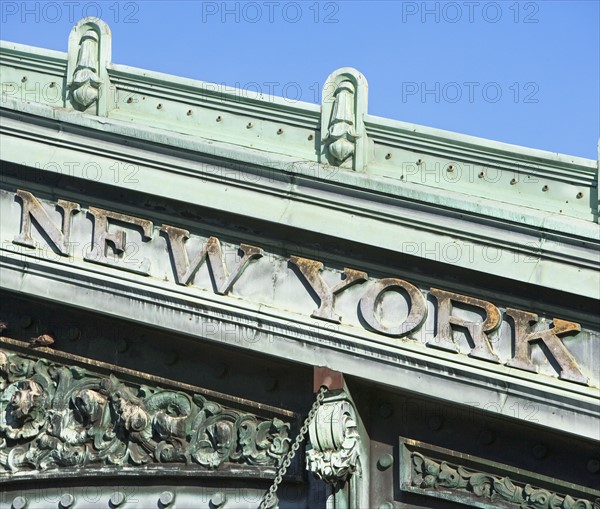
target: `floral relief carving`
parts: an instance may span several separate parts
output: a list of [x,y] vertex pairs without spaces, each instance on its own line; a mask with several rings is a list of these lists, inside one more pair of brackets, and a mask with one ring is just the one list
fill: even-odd
[[81,368],[64,366],[44,359],[34,360],[6,351],[0,351],[0,476],[29,471],[75,466],[144,465],[155,463],[178,463],[194,468],[216,469],[227,463],[277,467],[289,448],[289,424],[275,418],[270,420],[223,407],[201,395],[125,382],[112,375],[102,376]]
[[500,476],[479,472],[472,472],[458,465],[451,465],[444,461],[436,461],[417,452],[411,452],[412,465],[411,480],[412,485],[427,490],[440,490],[449,489],[455,491],[471,494],[477,497],[486,499],[490,502],[504,502],[504,506],[513,504],[522,509],[595,509],[594,503],[584,499],[576,499],[568,495],[563,495],[544,489],[534,487],[530,484],[516,483],[507,476]]

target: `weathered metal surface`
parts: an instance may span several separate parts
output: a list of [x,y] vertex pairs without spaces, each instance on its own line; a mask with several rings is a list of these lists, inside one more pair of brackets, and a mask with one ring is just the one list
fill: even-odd
[[[2,286],[12,299],[6,319],[22,340],[58,331],[53,349],[6,341],[30,367],[5,375],[5,434],[34,433],[31,437],[9,437],[13,467],[28,463],[23,447],[32,442],[29,466],[39,467],[36,481],[57,481],[56,507],[95,507],[78,487],[93,468],[65,470],[64,480],[34,463],[40,451],[59,462],[78,463],[72,447],[88,450],[88,459],[102,449],[71,438],[87,431],[116,429],[117,462],[144,459],[147,472],[202,478],[202,488],[168,485],[149,488],[135,501],[112,481],[104,463],[93,482],[106,488],[97,504],[113,507],[195,507],[199,496],[207,507],[257,507],[276,469],[276,458],[264,452],[289,430],[273,423],[298,422],[296,414],[234,397],[238,394],[304,412],[296,372],[310,397],[310,366],[322,366],[312,381],[335,390],[313,424],[308,464],[331,485],[326,492],[318,481],[289,477],[280,507],[345,506],[391,508],[397,501],[408,506],[460,504],[515,507],[591,507],[590,490],[559,479],[594,484],[600,459],[587,451],[600,437],[598,397],[600,345],[594,303],[600,298],[597,210],[598,162],[522,148],[369,116],[366,79],[353,68],[338,69],[326,80],[321,106],[284,101],[110,63],[110,31],[100,20],[84,19],[73,28],[67,54],[3,43],[1,50],[3,176],[0,197]],[[248,460],[237,419],[244,414],[269,427],[252,435],[262,466],[233,461],[227,443]],[[49,499],[35,495],[25,479],[22,492],[8,482],[1,504],[46,509]],[[52,327],[36,312],[23,311],[30,299],[56,310],[61,318],[80,314],[86,318]],[[408,460],[397,456],[396,438],[401,433],[445,448],[421,444]],[[234,499],[221,490],[229,476],[248,483],[250,499]],[[114,367],[111,360],[133,368],[175,376],[193,383],[173,382]],[[189,426],[189,418],[215,406],[214,427]],[[374,390],[367,404],[356,405],[345,384]],[[233,396],[203,393],[203,406],[197,404],[197,379]],[[148,330],[160,337],[151,346],[143,333],[135,340],[120,331],[124,327]],[[115,333],[90,332],[89,321],[119,322]],[[184,455],[197,431],[204,433],[202,454]],[[416,478],[399,490],[394,466]],[[261,369],[263,362],[283,362],[285,375]],[[56,417],[36,428],[41,407]],[[171,403],[168,410],[149,403],[158,394]],[[428,397],[448,405],[445,412],[432,411]],[[122,478],[140,476],[139,467],[126,466]],[[394,400],[407,395],[418,400],[414,407]],[[465,412],[481,408],[481,416],[465,420]],[[521,466],[545,473],[528,478]],[[202,348],[218,359],[197,359]],[[85,359],[70,357],[64,350],[85,354]],[[236,386],[229,377],[242,370]],[[519,453],[531,446],[532,459]],[[106,366],[87,357],[111,361]]]
[[399,489],[406,491],[440,499],[448,500],[468,506],[492,509],[500,507],[510,509],[594,509],[600,502],[600,491],[550,478],[524,470],[408,439],[401,438],[399,449]]
[[[428,291],[400,278],[369,279],[366,272],[346,268],[339,277],[337,271],[325,268],[322,262],[292,255],[286,258],[265,252],[262,248],[241,243],[239,247],[222,244],[214,235],[205,240],[184,229],[164,224],[158,232],[152,221],[91,206],[87,209],[94,222],[92,228],[85,214],[71,215],[71,210],[83,210],[79,204],[63,200],[55,205],[70,221],[60,230],[52,219],[52,203],[41,203],[32,193],[20,190],[16,195],[3,191],[0,196],[3,218],[12,218],[11,224],[5,219],[7,239],[14,231],[13,244],[26,245],[34,257],[55,246],[63,257],[66,244],[77,248],[68,261],[85,270],[87,261],[147,277],[140,284],[152,285],[156,281],[184,286],[191,291],[196,289],[213,290],[215,294],[234,297],[278,309],[285,309],[326,322],[343,323],[353,329],[360,327],[381,335],[403,338],[461,356],[465,354],[472,358],[531,372],[544,365],[544,374],[558,376],[563,380],[585,385],[599,385],[591,364],[583,355],[576,359],[564,344],[568,332],[581,332],[580,324],[542,329],[525,341],[523,320],[538,323],[537,315],[524,311],[506,312],[504,318],[494,304],[477,298],[433,288]],[[320,307],[315,311],[306,310],[312,291],[318,297]],[[534,356],[529,345],[535,340],[549,348],[549,354],[543,349]],[[512,329],[508,317],[516,318],[519,313],[530,313]],[[142,239],[127,242],[127,230],[137,230]],[[468,337],[452,331],[452,325],[470,330]],[[573,338],[591,343],[591,330],[585,335],[577,335]],[[192,263],[188,260],[186,244],[197,253]],[[337,278],[338,282],[330,286],[323,277]],[[45,234],[54,239],[51,245],[44,245]],[[563,318],[553,317],[557,325],[566,323]],[[337,306],[335,302],[343,296],[346,304]],[[31,226],[31,218],[36,218],[36,232]],[[581,372],[580,364],[588,367],[586,375]],[[211,269],[201,270],[206,259]],[[426,295],[436,297],[428,305]],[[494,332],[493,347],[489,336]],[[291,266],[299,269],[295,276]],[[483,319],[476,311],[483,310]]]
[[[598,331],[585,327],[575,336],[559,334],[561,341],[573,357],[585,379],[559,375],[564,370],[541,340],[532,341],[528,356],[539,372],[536,379],[547,391],[542,399],[532,386],[532,372],[509,366],[517,335],[501,306],[502,325],[489,334],[489,343],[500,364],[481,357],[477,344],[458,326],[452,332],[456,351],[432,348],[437,326],[436,299],[429,299],[428,285],[411,283],[376,269],[383,279],[371,279],[344,287],[332,301],[334,314],[342,317],[342,324],[332,324],[317,317],[311,319],[315,301],[311,284],[290,259],[257,242],[220,242],[221,258],[215,251],[212,262],[200,263],[206,246],[212,235],[199,225],[186,227],[190,234],[184,246],[188,253],[197,253],[197,260],[183,270],[198,268],[188,285],[180,285],[164,223],[161,231],[155,227],[145,241],[128,242],[121,254],[104,241],[111,265],[99,272],[85,259],[94,242],[94,228],[85,212],[71,216],[72,225],[68,242],[57,225],[63,220],[54,202],[36,198],[45,212],[32,208],[42,219],[46,213],[55,226],[46,226],[58,239],[70,243],[74,253],[67,257],[45,239],[43,227],[35,221],[29,230],[36,248],[22,247],[12,241],[21,237],[22,214],[30,214],[12,191],[1,191],[0,199],[3,227],[2,276],[5,287],[59,301],[70,301],[72,293],[78,294],[78,306],[120,316],[136,302],[132,319],[203,339],[222,342],[315,365],[323,364],[323,353],[333,348],[337,355],[327,358],[327,366],[361,377],[425,393],[435,392],[464,404],[484,405],[493,400],[501,401],[500,409],[510,407],[513,401],[531,397],[543,407],[549,405],[542,423],[562,429],[564,421],[578,407],[578,419],[568,430],[597,438],[597,393],[580,385],[598,386],[598,374],[594,367],[600,345],[594,340]],[[452,311],[453,319],[472,324],[474,332],[487,321],[466,300],[475,298],[459,293]],[[327,301],[344,281],[342,271],[324,266],[318,275],[325,284],[320,291]],[[123,214],[124,219],[108,226],[113,235],[132,229],[131,240],[144,231],[128,221],[135,215]],[[432,373],[432,366],[444,380],[439,388],[427,386],[407,373]],[[534,330],[551,329],[550,319],[566,320],[567,315],[542,316]],[[221,266],[233,275],[215,285],[213,268]],[[50,273],[64,273],[49,290],[42,275],[52,268]],[[108,287],[126,285],[130,290],[115,292],[110,300],[104,298]],[[242,261],[252,247],[263,249],[262,256]],[[148,260],[148,275],[126,269],[139,267],[141,260]],[[507,383],[508,399],[496,389],[500,379]],[[515,296],[502,297],[507,307],[514,306]],[[310,267],[318,267],[320,261],[304,257]],[[24,262],[30,267],[25,278],[21,275]],[[406,369],[407,377],[401,377],[398,369]],[[476,291],[485,297],[485,287]],[[463,391],[467,379],[471,389]]]
[[[136,475],[136,467],[143,465],[145,474],[200,475],[213,472],[220,476],[227,475],[270,476],[289,449],[289,424],[276,417],[269,419],[222,406],[202,395],[199,389],[183,391],[149,383],[152,379],[139,372],[135,373],[74,356],[53,354],[54,360],[39,349],[35,355],[17,341],[2,338],[0,357],[2,393],[0,400],[0,438],[0,482],[27,479],[58,468],[62,475],[115,475],[116,471]],[[136,383],[113,375],[113,370],[135,376]],[[89,365],[112,370],[110,375],[100,373]],[[63,363],[68,359],[88,368]],[[245,472],[244,466],[258,467]]]
[[324,367],[314,366],[313,391],[316,394],[324,385],[329,391],[344,390],[345,383],[343,373]]

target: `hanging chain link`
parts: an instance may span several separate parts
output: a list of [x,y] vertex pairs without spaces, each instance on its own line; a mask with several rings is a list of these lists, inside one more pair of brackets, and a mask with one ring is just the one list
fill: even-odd
[[308,431],[309,427],[325,397],[327,391],[327,387],[321,386],[316,396],[316,399],[311,408],[293,444],[281,464],[274,479],[273,483],[265,496],[262,500],[259,509],[272,509],[277,506],[277,500],[276,493],[280,484],[290,465],[296,453],[304,439]]

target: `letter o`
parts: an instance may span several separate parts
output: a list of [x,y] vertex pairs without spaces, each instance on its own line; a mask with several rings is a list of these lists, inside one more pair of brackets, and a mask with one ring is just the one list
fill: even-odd
[[[401,337],[407,335],[422,324],[426,316],[426,302],[422,293],[413,285],[403,280],[394,278],[387,278],[379,281],[370,288],[363,296],[360,301],[360,314],[370,327],[376,331],[394,337]],[[375,310],[384,293],[393,290],[403,290],[408,294],[410,301],[410,310],[408,315],[402,323],[394,327],[387,327],[380,323],[375,314]]]

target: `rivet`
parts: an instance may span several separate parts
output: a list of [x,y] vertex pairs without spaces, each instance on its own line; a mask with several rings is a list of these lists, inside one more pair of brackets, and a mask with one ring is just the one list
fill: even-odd
[[25,82],[27,81],[27,77],[25,76],[23,76],[21,80],[21,82]]
[[393,463],[393,456],[390,454],[383,454],[378,460],[378,467],[382,470],[388,469]]
[[382,418],[386,419],[392,416],[394,412],[394,410],[393,406],[389,403],[382,403],[379,407],[379,414]]
[[164,363],[167,365],[173,365],[178,361],[179,357],[178,353],[173,351],[167,353],[164,358]]
[[485,429],[480,432],[479,437],[479,443],[485,445],[490,445],[495,440],[495,436],[493,432],[487,429]]
[[278,385],[278,381],[276,377],[272,376],[269,376],[265,379],[264,384],[264,388],[267,392],[271,392],[275,390],[276,389]]
[[447,169],[448,172],[452,172],[454,171],[454,167],[453,165],[449,165]]
[[71,494],[63,494],[60,499],[59,502],[60,506],[65,509],[72,507],[75,502],[75,497]]
[[581,199],[583,197],[583,193],[582,192],[578,192],[576,196],[577,199]]
[[434,415],[429,417],[428,422],[428,427],[433,431],[439,430],[442,426],[443,422],[443,420],[440,416]]
[[423,163],[422,159],[418,159],[417,164],[418,165],[422,165]]
[[485,175],[485,174],[482,170],[478,175],[479,178],[483,178]]
[[24,509],[29,501],[24,497],[20,496],[18,496],[13,499],[12,506],[13,509]]
[[222,362],[214,362],[211,367],[213,374],[215,377],[220,378],[224,377],[227,374],[228,368],[226,364]]
[[187,116],[191,116],[192,114],[192,110],[188,110],[187,112]]
[[164,506],[168,506],[169,505],[174,501],[175,497],[174,493],[170,491],[165,491],[163,492],[162,492],[159,498],[159,502]]
[[221,116],[217,116],[216,119],[217,122],[221,122],[222,121],[222,117]]
[[54,88],[56,86],[56,82],[52,81],[54,82],[51,82],[49,86],[51,87],[49,88]]
[[308,137],[308,139],[309,141],[314,139],[314,135],[312,134],[311,133]]
[[277,131],[278,136],[279,135],[283,134],[284,130],[283,132],[283,129],[279,128]]
[[593,474],[600,472],[600,461],[597,459],[590,459],[587,463],[586,467],[587,467],[588,472],[592,473]]
[[543,444],[536,444],[532,449],[532,453],[535,458],[538,459],[542,459],[547,456],[548,451],[547,447]]
[[246,129],[249,129],[253,128],[253,123],[251,122],[249,122],[246,127],[248,128]]
[[130,103],[134,102],[133,101],[133,98],[132,97],[128,97],[127,101],[125,102]]
[[385,159],[389,160],[390,159],[392,158],[392,154],[391,153],[387,153],[385,157]]
[[116,349],[118,353],[123,353],[127,351],[129,347],[129,340],[126,338],[120,338],[117,343]]
[[512,179],[511,179],[510,183],[511,185],[515,185],[517,182],[518,181],[514,178]]
[[81,332],[78,328],[73,326],[74,327],[69,327],[65,334],[67,339],[70,341],[75,341],[80,338]]
[[378,509],[394,509],[394,507],[393,503],[389,502],[384,502],[378,506]]
[[548,185],[544,185],[542,189],[543,192],[549,191],[547,190],[549,189]]
[[227,500],[226,496],[222,492],[218,492],[214,494],[213,494],[210,500],[211,504],[218,508],[225,504]]
[[20,324],[22,328],[27,328],[31,326],[33,322],[33,319],[28,315],[22,315],[20,319]]
[[126,497],[125,496],[122,492],[113,492],[110,498],[110,503],[115,506],[120,506],[124,502]]
[[161,103],[160,102],[157,106],[157,110],[158,108],[159,110],[163,108],[161,107],[163,107]]

